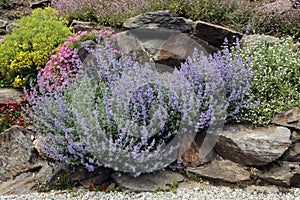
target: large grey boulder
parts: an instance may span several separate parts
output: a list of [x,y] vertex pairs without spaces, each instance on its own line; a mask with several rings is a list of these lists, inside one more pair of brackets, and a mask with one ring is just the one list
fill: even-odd
[[224,43],[225,38],[227,38],[228,42],[231,43],[236,42],[236,38],[242,38],[243,34],[233,30],[227,28],[202,21],[198,21],[194,22],[194,30],[193,35],[201,39],[216,47],[220,48]]
[[38,154],[34,148],[31,139],[31,133],[24,128],[17,126],[15,126],[1,133],[0,134],[0,180],[6,180],[14,177],[20,174],[37,168],[41,166],[41,163],[39,163]]
[[182,17],[173,17],[171,11],[166,10],[164,11],[159,11],[144,13],[134,17],[128,19],[124,22],[123,26],[128,29],[145,28],[163,28],[181,32],[186,33],[192,31],[192,27],[193,21],[191,20],[186,19]]
[[219,155],[226,159],[228,159],[243,165],[252,166],[263,166],[281,157],[291,144],[290,138],[291,134],[290,130],[284,127],[261,127],[253,128],[239,125],[241,126],[230,126],[225,129],[225,131],[221,132],[219,136],[219,139],[215,147],[216,150]]
[[195,175],[201,177],[203,177],[210,180],[223,182],[223,181],[232,183],[236,183],[245,181],[250,180],[250,173],[240,165],[229,160],[216,160],[212,162],[203,166],[195,167],[197,168],[188,167],[186,170],[188,174]]
[[188,57],[192,57],[195,49],[196,49],[201,53],[206,56],[208,56],[208,51],[201,45],[190,37],[188,34],[184,33],[178,33],[180,34],[175,34],[170,37],[165,41],[162,44],[155,55],[154,56],[154,61],[159,62],[157,63],[164,64],[170,66],[175,66],[179,67],[181,63],[185,61]]
[[40,158],[32,143],[31,138],[31,132],[21,127],[14,126],[9,129],[1,133],[0,134],[0,195],[9,194],[20,194],[32,192],[33,190],[37,190],[42,183],[49,183],[52,177],[53,169],[48,163]]
[[181,174],[170,171],[160,171],[149,174],[143,174],[136,178],[128,175],[120,175],[119,177],[118,173],[113,174],[112,177],[118,186],[119,185],[122,190],[122,191],[137,192],[152,192],[158,189],[167,188],[171,189],[171,186],[172,188],[174,182],[181,182],[185,179],[184,178]]
[[157,51],[157,49],[160,44],[160,42],[158,42],[154,39],[150,38],[148,39],[151,41],[147,42],[152,44],[148,44],[147,43],[145,44],[149,46],[144,47],[142,42],[138,36],[143,34],[144,33],[139,34],[138,30],[134,30],[132,31],[127,31],[121,32],[116,34],[116,40],[118,48],[121,52],[125,52],[135,56],[136,56],[138,62],[144,63],[146,62],[153,66],[155,65],[153,59],[152,57],[151,59],[151,54],[148,54],[147,50],[150,52]]
[[300,107],[296,107],[296,108],[291,109],[284,113],[280,114],[279,114],[273,119],[273,123],[279,125],[291,128],[298,129],[296,130],[300,131]]
[[[179,67],[181,63],[185,61],[188,57],[192,57],[194,50],[198,48],[198,52],[208,56],[209,52],[213,51],[211,47],[200,44],[190,36],[186,33],[182,33],[169,29],[160,28],[156,29],[144,28],[139,28],[130,30],[116,34],[117,41],[117,45],[122,52],[128,52],[135,55],[138,61],[143,62],[147,62],[151,65],[156,67],[158,71],[166,72],[171,72],[175,67]],[[169,66],[165,68],[163,66]]]

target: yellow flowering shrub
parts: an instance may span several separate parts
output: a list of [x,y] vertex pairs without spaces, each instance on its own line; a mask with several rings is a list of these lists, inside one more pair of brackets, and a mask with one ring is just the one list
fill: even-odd
[[57,11],[49,7],[46,8],[34,10],[30,16],[24,17],[17,21],[20,25],[18,28],[14,28],[12,34],[5,35],[5,42],[0,45],[0,72],[5,75],[5,86],[14,87],[26,87],[30,82],[35,80],[39,69],[42,68],[49,59],[52,54],[52,50],[61,45],[69,36],[73,35],[71,29],[66,26],[63,20],[59,18]]

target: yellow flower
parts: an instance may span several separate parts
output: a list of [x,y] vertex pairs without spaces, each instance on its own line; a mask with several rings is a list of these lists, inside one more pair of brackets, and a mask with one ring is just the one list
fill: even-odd
[[25,86],[24,85],[25,78],[21,79],[18,74],[17,78],[16,76],[13,83],[13,86],[17,88],[21,88]]
[[20,42],[16,41],[14,42],[14,46],[19,46],[20,44]]
[[34,43],[32,44],[33,48],[37,47],[39,45],[36,43]]

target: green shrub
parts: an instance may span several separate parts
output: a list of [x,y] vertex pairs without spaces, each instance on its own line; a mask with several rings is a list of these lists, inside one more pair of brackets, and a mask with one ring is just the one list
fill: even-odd
[[283,13],[284,14],[279,13],[275,13],[267,15],[265,13],[257,14],[254,16],[253,21],[253,26],[252,28],[255,32],[262,33],[279,37],[286,36],[291,36],[295,38],[295,39],[299,39],[300,37],[300,24],[299,9],[292,9],[288,11]]
[[279,113],[283,112],[293,107],[300,106],[300,59],[299,44],[294,44],[291,38],[286,38],[272,43],[260,42],[252,46],[249,46],[243,49],[243,53],[244,59],[251,55],[252,59],[252,69],[254,73],[254,76],[252,84],[252,92],[256,99],[261,101],[260,105],[253,109],[239,115],[234,119],[238,122],[249,122],[256,125],[266,125],[270,124],[274,116]]
[[247,25],[250,21],[253,13],[249,8],[251,3],[247,1],[235,0],[229,0],[225,1],[213,0],[191,0],[192,4],[188,4],[185,8],[186,17],[195,20],[201,20],[231,28],[240,32],[245,31]]
[[50,8],[43,9],[37,9],[33,11],[31,16],[24,17],[17,21],[21,27],[13,29],[12,35],[6,35],[4,43],[0,45],[0,69],[5,78],[6,86],[21,87],[27,86],[31,80],[35,80],[38,70],[44,66],[52,53],[52,50],[62,44],[72,33],[69,28],[65,26],[63,21],[58,18],[57,11]]

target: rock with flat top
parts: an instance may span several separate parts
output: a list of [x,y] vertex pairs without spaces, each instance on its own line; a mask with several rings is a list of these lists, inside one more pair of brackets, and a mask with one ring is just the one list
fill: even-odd
[[118,186],[119,185],[122,190],[122,191],[137,192],[152,192],[160,188],[160,189],[165,188],[172,188],[174,182],[181,182],[185,179],[184,178],[181,174],[170,171],[160,171],[149,174],[143,174],[136,178],[128,175],[123,175],[119,176],[117,172],[111,176]]
[[197,168],[192,168],[190,167],[186,169],[187,173],[201,177],[218,182],[219,181],[223,182],[223,181],[231,183],[236,183],[245,181],[250,180],[250,173],[240,165],[229,160],[216,160],[212,162],[203,166],[195,167]]
[[128,19],[124,22],[123,26],[128,29],[145,28],[152,28],[150,29],[163,28],[168,29],[185,33],[192,31],[192,27],[193,21],[182,17],[173,17],[171,11],[165,10],[163,11],[159,11],[144,13],[134,17]]
[[254,128],[240,125],[241,126],[229,126],[225,128],[225,131],[221,132],[219,136],[219,139],[215,147],[218,154],[224,158],[247,166],[263,166],[268,164],[282,156],[292,143],[290,139],[291,132],[288,128],[275,126],[269,127],[258,127]]

